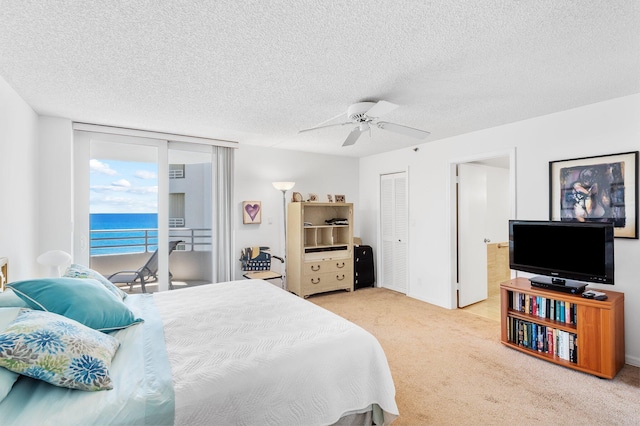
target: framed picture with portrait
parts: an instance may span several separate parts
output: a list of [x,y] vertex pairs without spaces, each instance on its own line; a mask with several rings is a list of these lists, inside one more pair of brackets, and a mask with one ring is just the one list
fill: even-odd
[[338,203],[344,203],[345,201],[345,195],[336,194],[335,197],[335,202]]
[[617,154],[579,158],[567,160],[553,161],[549,163],[549,220],[583,222],[610,222],[614,224],[614,237],[638,239],[638,151]]

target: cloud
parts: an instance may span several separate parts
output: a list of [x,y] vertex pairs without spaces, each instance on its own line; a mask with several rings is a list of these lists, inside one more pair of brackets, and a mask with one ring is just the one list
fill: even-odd
[[112,176],[118,174],[118,172],[110,168],[108,164],[100,162],[100,161],[95,159],[91,159],[90,162],[90,170],[95,172]]
[[123,179],[129,186],[122,184],[118,186],[115,181],[112,185],[94,185],[90,187],[90,190],[97,193],[116,192],[123,192],[137,194],[158,194],[158,186],[147,186],[137,187],[133,186],[127,181]]
[[155,179],[157,178],[157,174],[155,172],[143,170],[139,170],[134,173],[134,177],[141,179]]
[[131,183],[125,179],[121,179],[114,182],[112,182],[112,186],[120,187],[129,188],[131,187]]

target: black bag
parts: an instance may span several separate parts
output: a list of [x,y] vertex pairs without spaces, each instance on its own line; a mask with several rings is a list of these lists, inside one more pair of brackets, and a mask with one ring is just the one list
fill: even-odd
[[367,245],[360,245],[358,246],[354,246],[354,289],[366,287],[373,287],[375,283],[374,260],[372,247]]

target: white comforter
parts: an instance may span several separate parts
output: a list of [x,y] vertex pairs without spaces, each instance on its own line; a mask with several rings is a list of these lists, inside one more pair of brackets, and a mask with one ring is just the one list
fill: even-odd
[[228,425],[232,424],[311,425],[332,424],[345,414],[368,410],[376,403],[383,409],[386,425],[398,416],[395,400],[395,390],[386,357],[378,341],[367,331],[324,309],[261,280],[242,280],[154,294],[155,303],[162,319],[175,392],[175,424],[180,425]]

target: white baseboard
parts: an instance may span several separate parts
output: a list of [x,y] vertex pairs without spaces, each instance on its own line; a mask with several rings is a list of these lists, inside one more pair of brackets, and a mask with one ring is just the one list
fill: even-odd
[[640,358],[636,357],[628,356],[628,354],[625,358],[625,363],[633,366],[640,367]]

